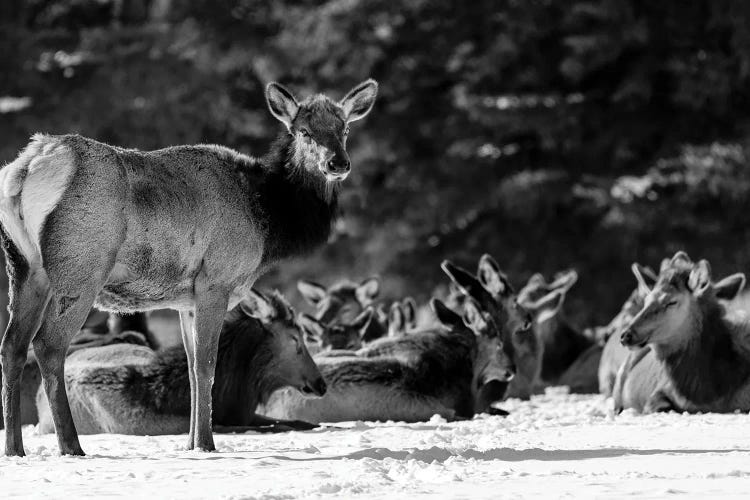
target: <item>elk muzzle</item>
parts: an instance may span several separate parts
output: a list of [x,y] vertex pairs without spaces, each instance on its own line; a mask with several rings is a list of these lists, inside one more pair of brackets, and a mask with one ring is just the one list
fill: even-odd
[[642,347],[646,345],[647,339],[642,337],[633,327],[628,327],[622,332],[620,339],[622,345],[628,347]]
[[318,377],[317,379],[311,382],[306,382],[302,389],[302,393],[306,395],[311,395],[315,396],[320,397],[324,396],[327,391],[327,385],[325,381],[322,377]]
[[350,159],[349,161],[348,155],[344,156],[338,154],[333,156],[326,164],[327,172],[329,175],[343,179],[347,176],[351,169]]
[[516,370],[515,366],[507,366],[509,367],[493,368],[485,371],[479,379],[479,385],[480,387],[492,382],[510,382],[514,378]]

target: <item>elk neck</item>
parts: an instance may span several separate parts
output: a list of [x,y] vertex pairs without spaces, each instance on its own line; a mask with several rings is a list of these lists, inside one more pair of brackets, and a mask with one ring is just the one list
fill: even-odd
[[296,164],[293,137],[284,130],[273,143],[268,152],[255,165],[240,172],[255,198],[252,202],[260,211],[266,234],[262,265],[268,265],[285,258],[309,254],[328,240],[334,220],[338,212],[338,182],[328,182],[316,165]]
[[244,418],[248,418],[253,415],[259,403],[265,403],[272,393],[284,385],[274,372],[274,354],[271,343],[273,336],[259,320],[247,316],[242,312],[235,309],[228,313],[220,339],[217,360],[215,379],[213,388],[214,420],[218,423],[227,418],[231,418],[234,422],[227,422],[226,425],[241,425]]
[[655,355],[664,363],[664,367],[678,391],[689,400],[697,405],[710,403],[722,398],[731,396],[750,377],[750,365],[740,352],[735,344],[730,325],[725,318],[726,311],[721,304],[710,301],[699,301],[699,310],[685,323],[683,332],[688,333],[683,342],[676,345],[654,345]]

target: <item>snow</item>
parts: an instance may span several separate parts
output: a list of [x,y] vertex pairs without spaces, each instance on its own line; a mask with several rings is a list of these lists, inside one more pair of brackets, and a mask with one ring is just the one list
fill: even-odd
[[747,414],[707,415],[658,414],[642,416],[630,412],[614,417],[611,401],[599,396],[570,395],[559,388],[525,402],[510,400],[500,406],[512,412],[508,418],[481,415],[470,421],[448,423],[439,417],[418,424],[350,422],[313,431],[272,434],[216,435],[217,453],[184,452],[185,436],[140,437],[115,435],[81,436],[86,458],[58,457],[55,435],[37,435],[31,425],[23,430],[28,457],[0,457],[0,490],[3,498],[26,497],[98,498],[107,495],[188,499],[206,497],[245,499],[339,498],[393,499],[400,498],[512,498],[542,495],[549,497],[663,497],[681,493],[694,497],[739,496],[746,495],[750,473],[750,418]]

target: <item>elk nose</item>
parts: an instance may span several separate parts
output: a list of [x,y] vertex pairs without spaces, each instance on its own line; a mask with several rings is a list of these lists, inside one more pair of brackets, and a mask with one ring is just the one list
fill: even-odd
[[633,330],[629,328],[624,331],[621,335],[621,344],[625,346],[631,345],[635,343],[635,334]]
[[327,166],[328,170],[332,173],[337,174],[347,174],[350,170],[350,161],[347,159],[342,159],[335,155],[331,160],[328,161]]
[[313,385],[313,390],[316,395],[322,397],[327,391],[327,385],[323,378],[319,377],[312,385]]

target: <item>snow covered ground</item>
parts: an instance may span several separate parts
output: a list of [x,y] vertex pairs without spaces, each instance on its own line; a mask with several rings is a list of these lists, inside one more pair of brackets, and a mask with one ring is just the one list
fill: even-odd
[[82,436],[82,445],[89,455],[84,458],[58,457],[54,435],[37,436],[31,426],[24,430],[27,458],[0,457],[0,498],[28,497],[97,498],[114,495],[144,498],[197,498],[204,497],[280,499],[303,498],[509,498],[542,495],[546,497],[661,497],[680,494],[702,497],[746,495],[750,489],[750,417],[746,415],[689,415],[666,414],[642,416],[627,413],[613,418],[607,401],[598,396],[573,396],[557,389],[528,402],[510,401],[501,405],[512,412],[508,418],[482,416],[470,421],[451,423],[438,419],[419,424],[357,422],[305,433],[217,435],[218,452],[209,454],[181,451],[187,436],[139,437],[112,435]]

